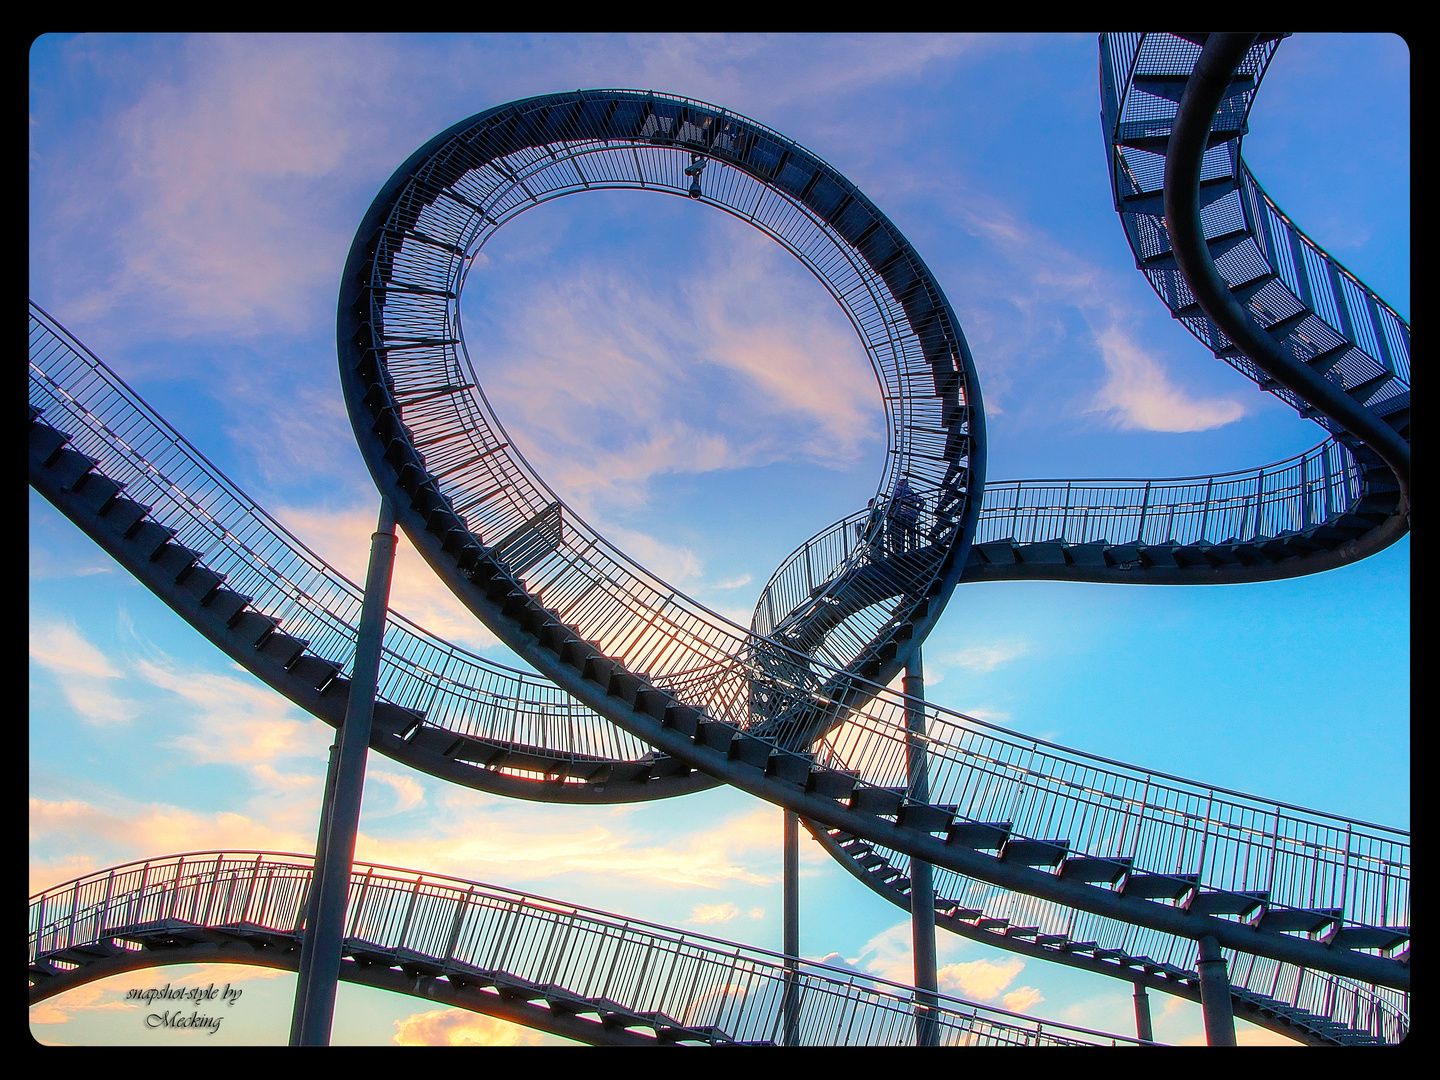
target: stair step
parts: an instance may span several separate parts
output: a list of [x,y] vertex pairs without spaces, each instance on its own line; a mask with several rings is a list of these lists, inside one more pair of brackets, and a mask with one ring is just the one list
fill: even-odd
[[817,768],[812,770],[806,784],[807,791],[835,800],[849,799],[855,789],[859,774],[824,768]]
[[49,425],[39,422],[32,422],[28,435],[28,454],[42,465],[49,466],[59,453],[70,441],[69,435]]
[[221,586],[214,591],[209,600],[203,606],[228,626],[252,603],[251,598],[238,593],[227,587]]
[[[1187,71],[1161,74],[1148,74],[1136,73],[1132,78],[1133,86],[1148,93],[1178,103],[1190,76]],[[1256,88],[1254,75],[1240,74],[1233,79],[1222,95],[1222,102],[1242,95]]]
[[1388,950],[1410,941],[1409,927],[1379,927],[1360,925],[1338,925],[1325,938],[1326,942],[1334,948],[1355,949],[1371,949]]
[[1197,890],[1183,906],[1188,913],[1202,915],[1233,915],[1243,917],[1263,906],[1268,901],[1269,891],[1247,892],[1233,892],[1221,890]]
[[903,789],[862,786],[856,788],[852,793],[850,801],[851,808],[861,813],[877,816],[896,816],[900,811],[904,798]]
[[1177,900],[1194,889],[1199,879],[1198,875],[1170,875],[1150,873],[1132,873],[1126,879],[1119,891],[1122,895],[1150,899]]
[[1022,839],[1007,839],[1000,852],[999,858],[1003,862],[1032,866],[1055,866],[1063,860],[1068,850],[1068,839],[1042,841]]
[[263,645],[265,640],[277,627],[279,619],[251,610],[246,610],[235,619],[231,625],[232,632],[244,643],[258,648]]
[[939,807],[921,803],[907,801],[901,806],[896,825],[927,833],[939,833],[947,831],[954,817],[954,808]]
[[92,472],[87,475],[84,483],[74,494],[75,500],[78,504],[97,516],[101,516],[109,502],[123,490],[123,485],[100,473]]
[[979,822],[957,821],[950,826],[945,843],[982,850],[995,850],[1000,848],[1008,838],[1012,827],[1011,822]]
[[290,674],[314,689],[323,691],[342,668],[338,663],[307,653],[295,660],[289,667]]
[[103,511],[101,515],[106,522],[123,536],[127,535],[139,525],[150,513],[151,508],[125,496],[116,496]]
[[130,533],[128,539],[137,546],[147,560],[157,554],[171,539],[176,534],[174,530],[150,520],[146,520],[139,523]]
[[266,637],[258,650],[261,655],[277,661],[286,669],[303,653],[309,642],[294,637],[276,629]]
[[150,557],[150,561],[170,575],[171,579],[178,582],[181,578],[195,563],[200,554],[172,541],[163,545]]
[[96,460],[71,449],[65,448],[54,454],[48,467],[53,481],[57,483],[63,490],[71,490],[98,464]]
[[1068,856],[1060,866],[1058,873],[1061,879],[1093,883],[1101,883],[1113,885],[1130,871],[1132,860],[1129,856],[1111,859],[1077,856]]
[[[1125,213],[1141,213],[1156,217],[1164,217],[1163,189],[1157,191],[1140,193],[1124,196],[1121,201],[1121,211]],[[1202,180],[1199,186],[1199,206],[1202,208],[1224,197],[1237,187],[1234,176],[1224,176]],[[1229,248],[1218,251],[1211,245],[1212,258],[1218,258]],[[1164,269],[1176,269],[1172,253],[1169,265],[1154,267]],[[1151,268],[1153,260],[1148,260],[1143,268]]]
[[207,601],[212,599],[213,595],[225,579],[225,575],[199,565],[193,565],[179,581],[182,587],[199,601],[202,607],[207,606]]

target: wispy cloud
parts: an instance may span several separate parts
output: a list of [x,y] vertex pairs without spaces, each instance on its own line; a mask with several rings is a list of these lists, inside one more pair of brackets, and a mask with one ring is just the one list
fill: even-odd
[[1193,432],[1218,428],[1242,418],[1246,413],[1245,406],[1237,400],[1226,398],[1193,398],[1173,383],[1158,359],[1137,345],[1131,337],[1118,327],[1112,326],[1095,335],[1110,378],[1097,393],[1092,409],[1112,414],[1118,425],[1124,428],[1166,432]]
[[[1089,352],[1097,353],[1108,375],[1104,384],[1078,402],[1079,411],[1105,415],[1120,429],[1187,433],[1217,428],[1244,417],[1247,407],[1235,398],[1196,397],[1176,384],[1163,358],[1136,343],[1132,316],[1122,302],[1135,283],[1106,271],[1026,219],[999,195],[967,188],[945,202],[962,228],[980,242],[985,271],[967,270],[964,316],[968,336],[985,358],[986,410],[994,413],[1020,379],[1026,378],[1026,394],[1033,397],[1033,380],[1026,377],[1036,361],[1060,361]],[[1090,340],[1076,340],[1076,323]]]
[[942,664],[959,667],[980,673],[987,673],[1026,653],[1027,647],[1025,642],[1016,639],[972,646],[950,654],[942,659]]
[[411,1015],[395,1021],[394,1043],[403,1046],[525,1046],[542,1045],[544,1034],[500,1019],[458,1009],[446,1008]]
[[1012,956],[998,962],[983,958],[971,961],[947,965],[937,970],[937,977],[940,987],[948,992],[973,1000],[990,1001],[998,997],[1010,984],[1025,966],[1024,961]]
[[726,923],[737,917],[740,913],[739,909],[733,902],[727,901],[717,905],[697,905],[692,909],[692,913],[687,921],[697,924]]
[[102,652],[88,641],[72,621],[42,620],[33,624],[30,631],[29,654],[32,661],[53,674],[66,700],[78,715],[89,722],[99,724],[124,723],[140,715],[141,707],[137,702],[114,693],[109,684],[123,678],[122,673]]
[[601,266],[583,255],[557,284],[552,271],[538,275],[536,251],[526,249],[488,267],[466,295],[471,355],[483,358],[482,380],[497,413],[540,473],[588,518],[605,504],[629,509],[645,503],[654,477],[745,468],[799,458],[824,466],[846,466],[878,443],[882,428],[874,376],[850,326],[828,296],[775,243],[724,221],[699,233],[687,224],[683,259],[671,254],[662,268],[637,269],[622,257]]

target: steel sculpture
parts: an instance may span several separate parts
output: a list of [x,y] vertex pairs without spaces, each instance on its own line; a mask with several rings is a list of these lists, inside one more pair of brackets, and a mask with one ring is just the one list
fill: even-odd
[[[1331,427],[1333,437],[1297,459],[1245,473],[1182,480],[984,482],[983,420],[972,361],[940,287],[891,223],[831,167],[774,131],[706,103],[632,91],[594,91],[530,99],[481,113],[431,140],[397,171],[365,216],[347,264],[338,319],[342,382],[356,436],[380,491],[421,553],[479,618],[560,688],[466,655],[389,614],[371,746],[437,776],[519,797],[592,803],[660,797],[726,781],[796,812],[843,865],[902,906],[910,906],[909,859],[934,865],[937,921],[970,938],[1197,997],[1197,941],[1223,951],[1236,1013],[1312,1042],[1397,1041],[1408,1030],[1409,834],[1218,789],[1052,746],[888,690],[961,580],[1038,578],[1170,584],[1258,580],[1320,571],[1380,549],[1408,529],[1408,463],[1317,399],[1306,403],[1278,379],[1265,385]],[[875,504],[807,540],[766,584],[749,633],[708,612],[614,550],[564,506],[517,454],[479,391],[460,330],[458,301],[469,260],[500,224],[538,203],[594,187],[636,187],[689,197],[727,210],[777,239],[817,275],[854,322],[882,384],[891,447]],[[246,667],[327,722],[338,725],[347,701],[360,591],[287,535],[32,304],[30,477],[32,483],[168,603]],[[1237,131],[1274,42],[1248,46],[1224,107],[1202,139],[1225,150],[1231,173],[1199,180],[1201,197],[1233,216],[1205,224],[1215,262],[1289,250],[1290,262],[1234,285],[1262,320],[1284,308],[1272,286],[1282,280],[1311,306],[1270,320],[1270,336],[1334,380],[1368,416],[1408,440],[1408,326],[1285,220],[1242,167]],[[1265,381],[1192,300],[1165,237],[1151,156],[1170,147],[1169,125],[1202,45],[1166,34],[1102,38],[1102,83],[1117,202],[1142,268],[1175,312],[1224,359]],[[915,731],[925,733],[924,768],[914,767]]]

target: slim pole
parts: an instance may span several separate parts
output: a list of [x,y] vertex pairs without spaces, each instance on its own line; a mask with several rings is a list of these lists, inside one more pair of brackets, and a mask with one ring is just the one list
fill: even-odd
[[[301,961],[302,971],[308,968],[306,982],[297,984],[297,997],[303,994],[304,1002],[297,1002],[298,1029],[292,1024],[291,1045],[329,1045],[343,939],[343,927],[362,798],[367,755],[396,544],[394,513],[388,500],[382,499],[378,523],[372,542],[346,717],[340,733],[333,787],[327,789],[312,892],[313,933],[308,919]],[[312,953],[307,966],[305,952]]]
[[[914,984],[917,989],[916,1016],[917,1046],[938,1046],[937,995],[938,991],[932,866],[912,857],[910,890],[914,968]],[[923,668],[921,650],[917,646],[907,667],[902,687],[906,696],[907,756],[910,798],[922,802],[929,802]]]
[[1227,963],[1216,939],[1209,935],[1199,938],[1199,957],[1198,968],[1202,1005],[1207,1042],[1211,1046],[1237,1046],[1230,984],[1227,971]]
[[292,1011],[291,1045],[297,1045],[302,1026],[315,951],[314,937],[319,903],[319,869],[325,865],[326,841],[328,837],[340,745],[340,733],[336,732],[336,740],[330,745],[325,783],[322,795],[322,806],[316,844],[315,865],[306,895],[303,923],[301,951],[294,1003]]
[[783,896],[784,939],[783,948],[785,956],[784,1041],[785,1046],[798,1046],[799,1028],[799,1013],[797,961],[799,948],[798,939],[799,906],[798,901],[798,815],[787,809],[784,813]]

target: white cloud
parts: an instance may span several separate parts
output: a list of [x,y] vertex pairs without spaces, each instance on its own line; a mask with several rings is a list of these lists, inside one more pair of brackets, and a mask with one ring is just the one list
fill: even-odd
[[1020,1013],[1025,1012],[1035,1005],[1045,1000],[1039,991],[1033,987],[1025,986],[1005,995],[1001,999],[1002,1006],[1009,1011]]
[[947,992],[972,1000],[989,1001],[999,996],[1010,984],[1025,966],[1019,958],[1011,956],[997,962],[982,958],[972,961],[946,965],[938,969],[937,976],[940,987]]
[[85,639],[72,621],[40,621],[32,624],[29,641],[29,655],[32,661],[53,674],[68,704],[83,720],[98,724],[124,723],[140,715],[141,707],[137,702],[117,695],[107,686],[110,681],[123,679],[123,674],[101,651]]
[[1241,419],[1246,413],[1246,407],[1238,401],[1227,398],[1194,399],[1172,384],[1159,361],[1140,347],[1122,330],[1113,326],[1095,335],[1110,377],[1094,398],[1093,410],[1111,413],[1119,427],[1164,432],[1193,432],[1214,429]]
[[698,924],[719,923],[726,923],[732,920],[740,914],[738,907],[732,902],[727,901],[721,904],[713,905],[698,904],[692,909],[692,913],[687,921]]
[[543,1034],[500,1019],[459,1009],[447,1008],[409,1015],[394,1022],[396,1032],[392,1040],[400,1046],[529,1046],[542,1044]]
[[976,646],[960,650],[945,658],[945,663],[981,673],[990,672],[1027,652],[1026,642],[1011,640]]

